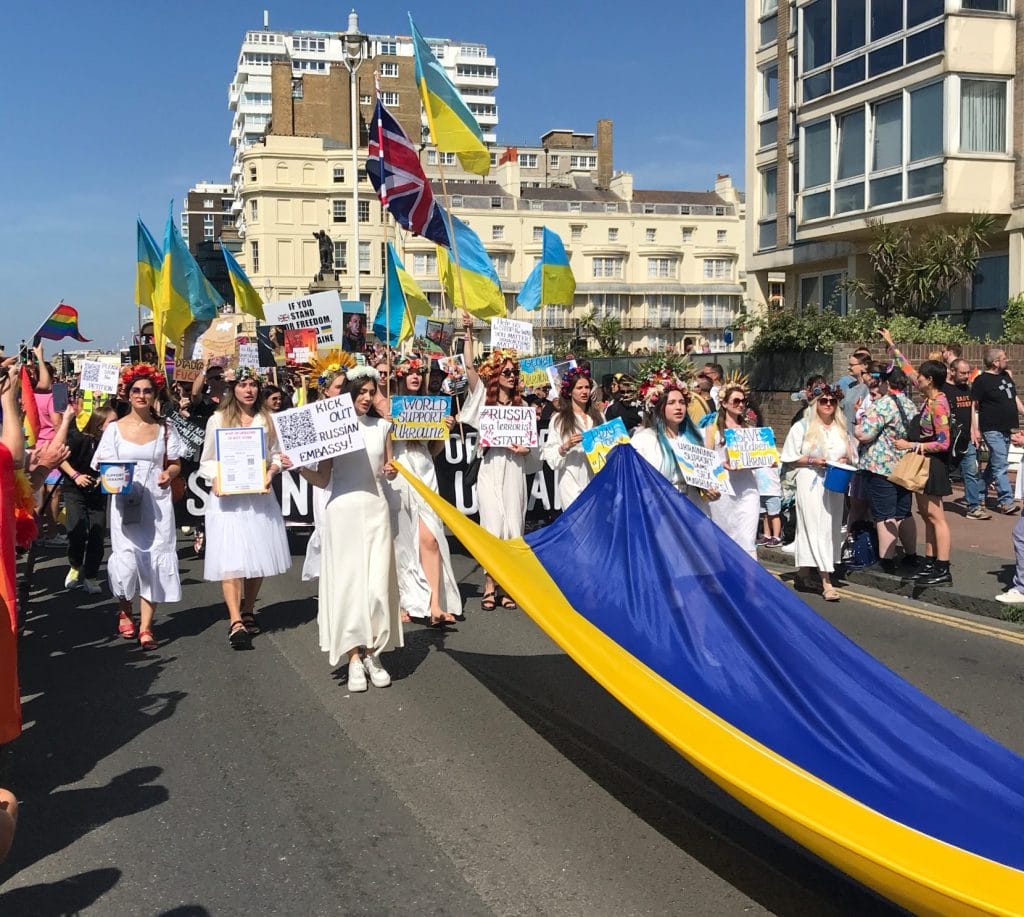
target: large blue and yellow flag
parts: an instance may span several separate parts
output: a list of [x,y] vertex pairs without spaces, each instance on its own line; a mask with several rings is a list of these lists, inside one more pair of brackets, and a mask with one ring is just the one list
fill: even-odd
[[137,217],[137,271],[135,301],[137,305],[153,309],[153,296],[156,289],[163,259],[163,255],[152,235],[141,219]]
[[205,277],[194,258],[185,245],[174,222],[172,201],[170,205],[165,230],[163,260],[157,292],[162,320],[162,327],[167,339],[177,345],[185,331],[193,321],[212,321],[223,302],[222,298]]
[[454,237],[451,248],[437,247],[438,274],[450,300],[456,308],[461,308],[484,320],[506,316],[507,312],[505,300],[497,273],[478,235],[467,225],[456,216],[448,214],[441,208],[446,220],[450,219],[451,233]]
[[413,335],[416,315],[431,316],[432,309],[428,299],[414,279],[405,269],[392,244],[387,242],[387,279],[373,325],[373,333],[381,340],[394,347]]
[[525,310],[532,311],[538,308],[541,304],[550,305],[573,306],[576,284],[562,240],[556,233],[544,226],[543,233],[542,256],[529,275],[517,297],[517,301]]
[[228,271],[231,284],[235,299],[236,308],[255,317],[261,322],[265,321],[265,315],[263,305],[263,300],[237,261],[226,247],[222,244],[221,248]]
[[752,559],[629,446],[615,447],[603,469],[558,521],[521,539],[501,540],[483,530],[406,471],[399,469],[472,555],[549,636],[609,692],[704,773],[750,809],[824,859],[913,912],[935,914],[1016,914],[1024,901],[1024,760],[954,715],[855,645]]
[[490,154],[484,143],[482,132],[475,118],[461,98],[445,71],[416,27],[410,14],[409,20],[413,38],[415,57],[415,76],[425,111],[432,140],[439,151],[455,153],[466,170],[482,176],[489,174]]

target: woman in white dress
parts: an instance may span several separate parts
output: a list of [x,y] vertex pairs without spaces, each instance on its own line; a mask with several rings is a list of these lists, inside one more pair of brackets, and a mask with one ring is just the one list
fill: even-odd
[[722,494],[719,499],[710,504],[710,518],[737,543],[756,562],[756,537],[760,515],[760,498],[754,469],[729,469],[725,445],[725,430],[730,429],[739,429],[749,426],[746,414],[748,401],[746,385],[734,381],[723,383],[719,393],[719,409],[716,421],[705,430],[705,446],[718,452],[728,473],[733,495]]
[[181,595],[173,508],[170,481],[180,474],[181,441],[176,432],[159,418],[154,409],[156,397],[165,384],[164,376],[150,365],[138,364],[125,370],[121,377],[130,405],[129,413],[106,428],[92,459],[92,467],[98,469],[100,463],[135,462],[132,493],[114,496],[110,502],[111,553],[106,564],[111,592],[119,600],[118,633],[127,640],[136,635],[132,612],[135,595],[140,597],[139,644],[149,651],[157,646],[152,627],[156,606],[161,603],[180,601]]
[[840,392],[823,385],[812,393],[813,397],[803,417],[789,430],[781,455],[781,461],[795,467],[796,509],[797,516],[795,561],[800,579],[808,568],[818,570],[823,596],[828,601],[839,601],[840,595],[830,580],[839,560],[842,542],[841,529],[845,495],[824,488],[824,478],[828,462],[843,462],[853,465],[855,460],[843,412],[837,408],[841,398]]
[[[405,478],[398,476],[389,488],[395,539],[395,555],[403,619],[417,619],[436,627],[453,624],[462,613],[461,598],[441,520],[423,501]],[[434,458],[445,446],[445,441],[392,440],[393,461],[413,473],[428,487],[437,492],[438,488]],[[400,396],[426,395],[425,379],[430,363],[414,357],[396,364],[395,373]],[[450,417],[445,420],[450,431],[454,420]]]
[[329,654],[329,663],[336,667],[344,656],[348,661],[348,690],[354,692],[367,690],[367,675],[376,688],[390,685],[390,677],[379,660],[380,654],[403,644],[389,507],[381,478],[394,479],[397,473],[391,461],[390,422],[368,414],[377,393],[378,372],[371,367],[358,366],[348,371],[345,391],[350,394],[366,448],[322,461],[314,468],[302,468],[299,472],[317,487],[330,487],[330,498],[325,511],[322,532],[322,565],[320,573],[318,621],[320,649]]
[[[483,451],[476,484],[480,523],[485,530],[502,539],[520,538],[523,534],[528,497],[527,488],[527,475],[540,470],[540,456],[538,447],[515,445],[510,447],[490,448]],[[465,313],[463,322],[464,336],[464,356],[467,375],[468,393],[460,414],[461,423],[478,428],[480,408],[485,405],[522,405],[519,382],[520,372],[518,360],[514,351],[495,350],[477,369],[473,363],[472,319]],[[493,610],[499,601],[503,608],[514,609],[518,606],[507,593],[498,594],[497,583],[485,572],[481,609]]]
[[[221,582],[229,617],[229,642],[236,650],[251,646],[251,637],[260,632],[254,609],[264,577],[286,573],[292,562],[280,505],[271,489],[271,480],[282,468],[275,431],[269,410],[262,403],[258,375],[244,367],[228,385],[228,393],[208,423],[198,472],[213,485],[205,516],[206,540],[204,579]],[[265,451],[268,461],[263,493],[221,495],[216,454],[216,434],[219,429],[262,426],[265,437]]]
[[555,471],[561,508],[566,510],[589,483],[594,473],[582,446],[583,433],[605,422],[599,407],[590,403],[593,385],[589,369],[571,370],[562,378],[559,405],[551,422],[551,431],[542,452],[545,462]]

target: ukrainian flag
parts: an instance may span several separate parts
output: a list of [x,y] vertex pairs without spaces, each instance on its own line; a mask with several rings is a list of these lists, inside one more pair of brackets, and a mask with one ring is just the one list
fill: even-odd
[[382,341],[396,348],[400,343],[413,335],[416,315],[431,316],[432,308],[426,296],[413,278],[405,269],[391,242],[387,246],[387,279],[376,316],[373,323],[373,333]]
[[525,310],[532,311],[542,305],[552,305],[573,306],[576,284],[562,240],[556,233],[544,226],[543,233],[542,256],[529,275],[517,297],[517,301]]
[[221,248],[228,271],[231,284],[235,299],[235,306],[243,312],[252,315],[261,322],[265,321],[265,316],[262,299],[237,261],[226,247],[222,244]]
[[415,54],[415,77],[426,113],[431,136],[437,149],[442,152],[455,152],[465,169],[481,176],[487,175],[490,167],[490,153],[485,145],[480,127],[415,25],[410,14],[409,19]]
[[628,446],[620,446],[578,499],[555,523],[521,539],[501,540],[484,531],[406,471],[399,469],[457,537],[532,619],[599,683],[688,760],[747,807],[817,855],[909,910],[924,914],[1019,914],[1024,900],[1024,760],[939,705],[851,642],[746,554]]
[[461,308],[484,320],[506,316],[507,310],[498,275],[479,237],[469,226],[453,215],[444,214],[446,219],[450,219],[451,230],[450,235],[454,237],[451,248],[437,247],[438,273],[450,300],[456,308]]
[[137,271],[135,299],[137,305],[153,309],[153,296],[157,286],[163,259],[162,252],[148,229],[141,220],[137,217]]
[[173,221],[173,200],[170,205],[165,230],[163,261],[157,290],[164,333],[169,340],[177,345],[185,331],[193,321],[213,321],[223,300],[202,273],[194,258],[186,247]]

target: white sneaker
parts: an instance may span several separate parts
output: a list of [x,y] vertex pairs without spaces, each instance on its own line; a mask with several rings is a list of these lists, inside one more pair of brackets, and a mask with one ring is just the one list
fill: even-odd
[[1012,604],[1010,605],[1024,604],[1024,594],[1015,587],[1011,587],[1005,592],[995,597],[996,600],[1004,604]]
[[89,579],[87,578],[82,580],[83,587],[86,593],[90,595],[97,595],[102,593],[102,586],[94,579]]
[[66,576],[64,583],[64,588],[69,590],[77,587],[81,584],[79,578],[80,572],[78,569],[71,567]]
[[780,546],[780,551],[786,554],[791,555],[795,555],[796,550],[795,541],[785,545]]
[[348,666],[348,679],[347,686],[349,691],[353,693],[366,691],[368,687],[365,670],[361,661],[357,658],[350,662]]
[[388,687],[391,683],[391,678],[387,671],[384,669],[376,655],[368,653],[364,658],[363,662],[366,673],[375,687],[380,688]]

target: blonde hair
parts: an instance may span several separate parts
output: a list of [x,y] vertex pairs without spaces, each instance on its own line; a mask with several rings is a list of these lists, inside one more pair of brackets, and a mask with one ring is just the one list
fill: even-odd
[[[818,413],[818,403],[820,396],[810,402],[805,412],[806,428],[804,439],[804,444],[816,445],[824,448],[824,430],[825,426],[822,422]],[[834,415],[833,425],[845,436],[847,435],[847,422],[845,416],[837,403]],[[831,397],[837,397],[829,390],[821,394]]]
[[[255,381],[248,377],[244,379],[239,379],[228,383],[228,388],[217,411],[223,415],[221,426],[226,427],[241,427],[241,412],[235,394],[235,387],[245,381]],[[257,396],[254,406],[254,413],[262,416],[266,428],[272,436],[274,429],[272,415],[265,403],[262,389],[256,380],[257,390]]]

